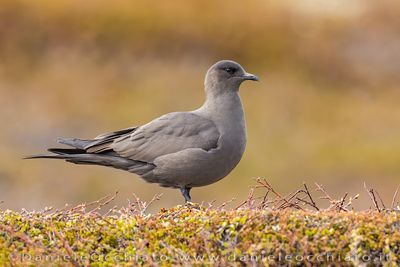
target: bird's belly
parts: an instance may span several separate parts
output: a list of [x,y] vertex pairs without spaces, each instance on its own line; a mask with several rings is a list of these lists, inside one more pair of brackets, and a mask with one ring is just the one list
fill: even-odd
[[207,185],[215,182],[223,178],[230,173],[239,162],[243,154],[245,146],[245,140],[238,140],[238,142],[228,142],[228,140],[220,140],[221,142],[218,148],[207,151],[198,148],[188,149],[175,153],[162,156],[156,159],[154,163],[156,166],[151,175],[154,180],[162,185],[172,187],[183,187],[181,186],[195,187]]

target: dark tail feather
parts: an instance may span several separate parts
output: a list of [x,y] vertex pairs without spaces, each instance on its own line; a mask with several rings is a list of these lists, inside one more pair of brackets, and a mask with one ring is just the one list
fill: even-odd
[[[49,159],[62,159],[72,163],[78,164],[95,165],[99,165],[106,166],[133,172],[141,175],[150,171],[156,166],[154,164],[138,161],[132,160],[116,156],[109,155],[105,154],[79,154],[78,150],[72,149],[50,149],[48,150],[57,154],[43,154],[28,156],[23,159],[38,159],[42,158]],[[70,154],[66,154],[66,152],[73,152]]]
[[56,159],[65,159],[65,156],[70,155],[81,154],[85,154],[85,151],[81,149],[73,149],[55,148],[49,148],[48,151],[55,154],[40,154],[28,156],[23,158],[24,159],[37,159],[41,158]]
[[34,155],[23,157],[23,159],[42,159],[40,158],[47,159],[64,159],[63,155],[53,154],[36,154],[38,155]]

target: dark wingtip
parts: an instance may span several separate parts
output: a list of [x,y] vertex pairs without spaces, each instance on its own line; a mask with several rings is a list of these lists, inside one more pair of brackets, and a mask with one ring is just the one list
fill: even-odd
[[85,154],[86,152],[86,151],[81,149],[77,149],[73,148],[74,149],[66,148],[50,148],[46,150],[48,151],[55,154],[62,155],[80,154]]

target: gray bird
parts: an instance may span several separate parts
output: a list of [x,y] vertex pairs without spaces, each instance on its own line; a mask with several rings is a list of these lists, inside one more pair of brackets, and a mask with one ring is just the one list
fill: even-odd
[[77,164],[86,164],[101,165],[120,169],[137,174],[148,182],[157,183],[164,187],[179,188],[187,203],[191,201],[190,192],[191,188],[208,185],[218,181],[228,175],[239,162],[245,149],[246,141],[246,127],[243,108],[238,91],[242,82],[248,80],[258,81],[258,77],[245,71],[238,63],[228,60],[222,60],[213,65],[207,72],[205,82],[206,101],[201,107],[193,111],[185,112],[175,112],[164,115],[144,125],[125,129],[109,133],[102,134],[93,139],[62,138],[57,141],[73,148],[51,148],[47,150],[52,154],[37,155],[26,157],[30,159],[37,158],[62,159]]

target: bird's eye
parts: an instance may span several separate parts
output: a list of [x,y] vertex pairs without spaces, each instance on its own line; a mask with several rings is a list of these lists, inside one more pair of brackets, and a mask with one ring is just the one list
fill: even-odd
[[225,71],[230,74],[233,74],[236,70],[233,68],[225,68]]

